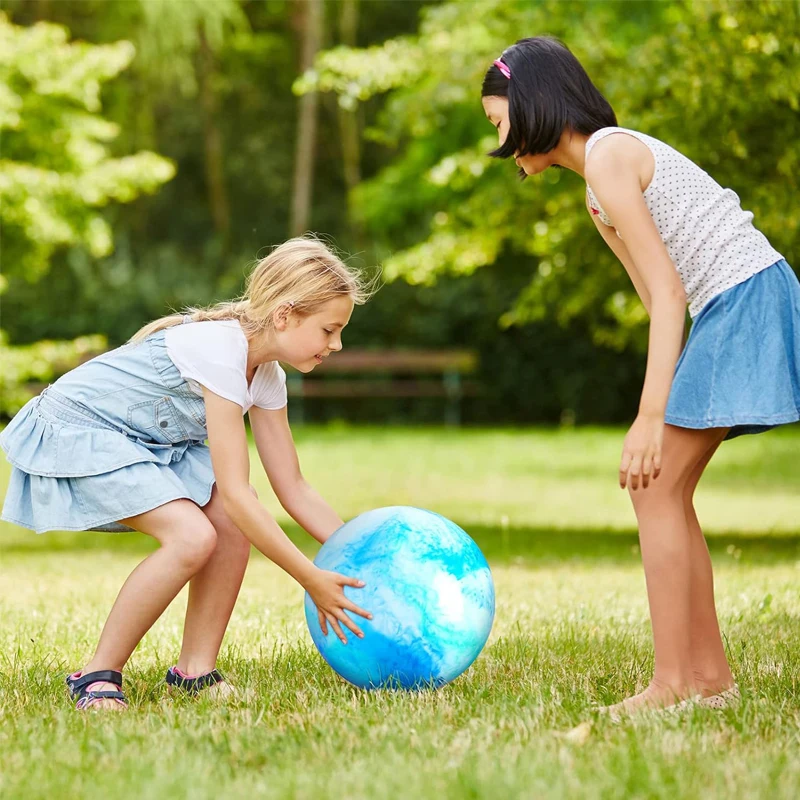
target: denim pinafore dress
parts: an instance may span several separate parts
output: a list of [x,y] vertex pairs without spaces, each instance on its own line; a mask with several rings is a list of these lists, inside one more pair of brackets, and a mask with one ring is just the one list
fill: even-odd
[[136,343],[128,344],[95,358],[64,375],[28,403],[15,416],[0,436],[0,445],[13,467],[1,518],[40,533],[51,530],[128,530],[117,521],[146,512],[178,498],[186,498],[202,507],[209,502],[215,480],[208,446],[204,400],[192,391],[168,355],[163,329]]

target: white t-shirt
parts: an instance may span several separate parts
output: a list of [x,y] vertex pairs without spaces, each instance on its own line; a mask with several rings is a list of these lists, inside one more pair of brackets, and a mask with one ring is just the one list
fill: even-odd
[[[597,130],[586,142],[586,159],[596,143],[608,135],[622,133],[636,138],[649,148],[655,161],[654,174],[643,197],[685,288],[691,317],[695,317],[711,299],[782,259],[763,234],[752,225],[753,213],[741,209],[738,194],[721,186],[695,163],[661,141],[642,133],[618,127]],[[588,183],[587,192],[592,211],[605,224],[613,227],[613,223],[599,203]]]
[[246,412],[254,405],[266,409],[280,409],[287,405],[286,376],[284,371],[276,361],[259,364],[249,387],[247,381],[248,342],[239,322],[234,320],[191,322],[187,316],[184,324],[168,328],[165,332],[165,343],[169,356],[194,393],[203,396],[203,386],[220,396],[236,403]]

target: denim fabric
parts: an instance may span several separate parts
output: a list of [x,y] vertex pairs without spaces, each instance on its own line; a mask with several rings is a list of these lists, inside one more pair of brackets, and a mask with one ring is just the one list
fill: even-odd
[[119,529],[117,520],[143,513],[178,498],[191,499],[201,507],[209,501],[215,480],[208,448],[204,442],[207,436],[204,400],[192,392],[167,354],[163,330],[138,343],[125,345],[98,357],[69,372],[28,403],[17,414],[0,436],[0,443],[13,467],[1,518],[40,532],[51,530]]
[[717,427],[731,427],[727,438],[766,431],[775,426],[800,420],[800,283],[787,263],[782,260],[712,299],[695,319],[687,344],[678,362],[666,413],[666,421],[675,426],[697,429]]

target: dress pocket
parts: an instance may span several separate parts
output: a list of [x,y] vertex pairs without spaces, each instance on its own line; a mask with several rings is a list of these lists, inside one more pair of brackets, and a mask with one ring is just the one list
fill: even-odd
[[148,400],[130,406],[128,410],[128,424],[132,429],[141,433],[143,437],[158,443],[173,443],[182,441],[188,438],[172,399],[168,397],[163,397],[156,400]]

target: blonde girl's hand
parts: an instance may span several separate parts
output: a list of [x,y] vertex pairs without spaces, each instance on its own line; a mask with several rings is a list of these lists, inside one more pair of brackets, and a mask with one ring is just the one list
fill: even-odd
[[345,596],[343,586],[361,588],[366,584],[362,581],[333,572],[318,569],[305,586],[318,611],[319,622],[323,635],[327,636],[329,623],[342,643],[347,644],[347,639],[341,627],[343,625],[361,639],[364,635],[361,630],[345,612],[346,610],[368,619],[372,619],[372,614],[353,603]]
[[664,419],[662,415],[649,415],[640,413],[629,430],[625,438],[619,472],[620,487],[636,490],[641,486],[645,490],[649,485],[651,480],[655,480],[660,475],[664,426]]

